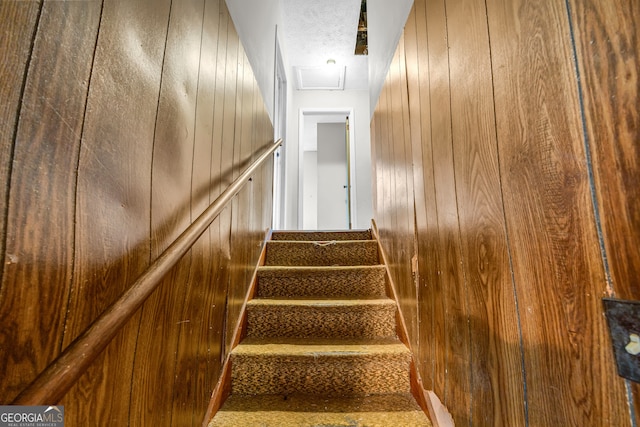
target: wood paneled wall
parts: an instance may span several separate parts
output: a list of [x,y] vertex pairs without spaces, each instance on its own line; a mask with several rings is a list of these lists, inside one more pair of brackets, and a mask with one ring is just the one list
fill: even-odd
[[606,296],[639,300],[640,244],[640,154],[639,47],[640,10],[632,0],[619,0],[603,3],[590,0],[531,2],[524,0],[416,0],[372,119],[376,217],[425,389],[433,389],[452,413],[457,425],[534,426],[632,426],[627,388],[633,389],[636,415],[640,409],[638,389],[617,376],[601,301]]
[[[141,272],[226,188],[273,139],[273,129],[246,56],[223,0],[151,0],[59,2],[60,1],[0,1],[0,209],[0,247],[4,261],[0,267],[0,403],[7,404],[136,279]],[[219,374],[237,318],[271,220],[271,164],[267,163],[175,268],[158,289],[61,402],[69,425],[200,425]]]

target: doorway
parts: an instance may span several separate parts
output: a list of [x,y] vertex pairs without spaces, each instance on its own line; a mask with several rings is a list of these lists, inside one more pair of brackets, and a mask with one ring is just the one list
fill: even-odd
[[346,124],[352,122],[353,110],[349,108],[342,109],[301,109],[299,119],[299,138],[300,144],[299,157],[299,222],[305,230],[334,230],[349,229],[355,214],[355,199],[356,189],[354,184],[354,134],[353,127]]

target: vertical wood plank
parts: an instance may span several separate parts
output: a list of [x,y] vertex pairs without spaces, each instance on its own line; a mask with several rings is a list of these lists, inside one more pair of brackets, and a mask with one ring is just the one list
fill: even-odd
[[[0,279],[5,265],[9,261],[5,251],[5,244],[11,163],[13,159],[13,150],[24,82],[27,75],[27,69],[40,11],[40,1],[18,2],[6,2],[0,2],[0,151],[0,254],[2,254],[2,264],[0,264]],[[0,280],[0,298],[3,298],[4,288]],[[0,390],[0,395],[5,395],[3,386]]]
[[417,255],[417,241],[415,225],[414,186],[414,174],[409,105],[409,99],[407,73],[407,55],[405,47],[406,38],[403,34],[402,44],[398,46],[401,50],[400,69],[400,96],[402,108],[402,152],[401,163],[404,174],[404,200],[399,201],[403,211],[404,223],[402,227],[405,230],[401,241],[403,247],[402,252],[404,256],[402,262],[402,270],[404,274],[403,282],[405,282],[411,296],[408,305],[411,309],[410,315],[414,326],[413,334],[410,339],[412,349],[416,352],[420,352],[418,304],[418,290],[419,286],[417,273],[414,277],[412,270],[412,258]]
[[[638,42],[640,23],[640,11],[633,1],[619,0],[602,3],[585,0],[571,0],[570,5],[579,71],[582,78],[581,93],[583,97],[585,121],[592,162],[594,182],[602,229],[612,287],[606,292],[623,299],[640,300],[640,287],[637,282],[640,275],[640,260],[636,253],[640,242],[640,190],[636,184],[640,180],[639,151],[638,142],[640,138],[640,46]],[[636,425],[640,420],[640,386],[631,382],[635,403]],[[614,357],[611,353],[604,355],[608,358]]]
[[[208,400],[213,388],[207,370],[209,359],[207,339],[209,335],[209,328],[218,325],[210,323],[210,308],[215,297],[215,282],[217,278],[217,262],[211,255],[213,251],[209,229],[201,237],[191,249],[191,262],[187,284],[185,282],[183,311],[179,323],[175,378],[173,386],[172,411],[171,424],[177,426],[200,425],[208,404]],[[211,172],[213,167],[212,151],[219,146],[212,141],[215,111],[216,71],[220,14],[218,0],[205,0],[204,5],[201,34],[194,129],[194,141],[192,159],[193,167],[191,179],[191,223],[210,205]],[[215,168],[219,169],[219,161]],[[211,226],[216,228],[217,224]]]
[[[608,425],[625,425],[623,407],[615,404],[625,399],[623,383],[613,379],[613,363],[605,357],[607,340],[600,299],[606,288],[591,202],[575,75],[571,61],[571,44],[565,5],[556,3],[534,6],[527,3],[492,1],[488,5],[493,44],[498,135],[509,236],[513,252],[514,273],[520,305],[527,308],[521,317],[527,379],[529,423],[534,424],[590,425],[596,419]],[[512,70],[508,75],[503,71],[507,68]],[[559,408],[550,412],[549,407]]]
[[[3,330],[1,347],[11,347],[13,351],[0,351],[0,375],[3,379],[3,388],[0,393],[8,402],[59,354],[67,309],[73,264],[76,172],[89,78],[100,17],[101,1],[83,4],[48,2],[42,8],[38,34],[34,43],[15,141],[11,192],[15,195],[8,205],[7,260],[2,279],[3,297],[0,303],[0,316]],[[38,4],[24,3],[34,9]]]
[[437,224],[431,149],[431,135],[429,121],[422,121],[423,115],[428,117],[430,113],[430,98],[428,82],[429,71],[426,55],[419,55],[420,51],[427,51],[427,45],[424,1],[416,1],[411,11],[405,27],[405,56],[406,60],[411,147],[413,171],[413,196],[415,228],[417,271],[412,271],[417,288],[417,300],[418,333],[416,337],[420,347],[412,349],[418,356],[416,363],[426,389],[433,390],[434,337],[433,308],[435,300],[432,288],[437,278],[435,266],[437,253],[434,243],[437,242]]
[[[234,174],[234,155],[236,135],[236,115],[238,99],[238,77],[239,73],[238,64],[238,57],[239,38],[230,18],[229,20],[227,47],[227,61],[225,80],[225,90],[221,158],[221,181],[224,189],[233,182]],[[221,224],[221,233],[222,251],[226,260],[224,273],[225,301],[226,318],[228,318],[230,306],[229,295],[231,284],[231,278],[235,267],[231,263],[231,246],[232,212],[233,207],[231,205],[220,214]],[[225,321],[224,341],[224,357],[231,349],[234,326]]]
[[[226,303],[228,260],[224,251],[224,242],[229,240],[223,239],[221,230],[225,213],[224,211],[210,227],[212,271],[213,275],[210,292],[210,301],[207,305],[206,318],[206,330],[204,334],[208,357],[205,373],[208,384],[206,405],[220,376],[224,353],[224,317],[226,313]],[[222,161],[226,158],[222,155],[223,141],[223,129],[225,108],[226,76],[228,67],[227,58],[227,45],[229,16],[223,0],[215,0],[219,12],[218,39],[215,73],[216,82],[214,100],[215,106],[213,120],[210,183],[210,201],[215,200],[223,190],[222,185]]]
[[523,380],[517,317],[507,249],[497,153],[489,42],[484,1],[469,0],[461,1],[446,0],[446,9],[449,49],[452,134],[462,258],[469,292],[469,323],[471,340],[471,424],[515,425],[523,420],[524,412]]
[[[64,341],[66,347],[98,315],[115,300],[149,263],[150,191],[151,152],[164,46],[170,2],[147,1],[104,4],[89,93],[78,171],[74,278]],[[139,316],[135,316],[123,329],[62,401],[70,410],[71,424],[82,424],[88,419],[108,419],[115,424],[124,425],[128,424],[130,390]]]
[[[639,79],[640,49],[637,42],[640,22],[640,11],[633,1],[616,1],[599,4],[588,0],[578,1],[567,1],[578,70],[581,77],[579,89],[583,108],[586,143],[589,147],[589,159],[598,210],[596,220],[600,222],[606,258],[606,275],[612,286],[606,293],[624,299],[640,300],[640,293],[637,279],[640,268],[636,249],[640,242],[639,189],[632,183],[640,178],[638,140],[640,133],[639,95],[640,91]],[[634,403],[635,423],[640,422],[640,385],[630,382]],[[608,361],[614,357],[610,350],[603,355]]]
[[[236,329],[242,302],[242,288],[243,268],[246,257],[242,244],[247,236],[242,234],[244,230],[243,221],[246,215],[241,212],[241,199],[243,200],[246,193],[246,186],[230,203],[231,222],[230,237],[230,251],[231,257],[230,271],[227,295],[227,347],[231,350],[233,334]],[[240,175],[243,161],[243,113],[246,109],[247,98],[244,69],[245,63],[244,59],[245,53],[241,43],[237,43],[237,49],[236,99],[235,108],[233,152],[231,167],[233,179]]]
[[640,239],[640,190],[636,184],[640,178],[640,149],[637,143],[640,138],[640,47],[637,42],[640,25],[640,11],[633,1],[617,0],[602,4],[588,0],[571,0],[572,19],[580,72],[583,77],[582,91],[588,135],[593,163],[593,169],[604,234],[604,240],[610,265],[614,291],[620,298],[640,300],[640,290],[637,279],[640,275],[640,260],[636,253]]
[[[154,139],[151,203],[152,258],[158,257],[168,246],[190,223],[190,200],[193,169],[194,133],[204,2],[200,0],[172,2],[168,29]],[[143,306],[140,324],[140,333],[136,350],[132,396],[131,423],[139,425],[169,425],[180,420],[180,414],[174,419],[173,415],[175,392],[181,393],[185,379],[177,376],[179,337],[184,324],[192,321],[189,314],[184,319],[185,292],[189,285],[192,254],[188,252],[163,280],[158,289]]]
[[471,420],[471,402],[473,398],[471,387],[471,340],[469,329],[468,295],[462,259],[456,185],[454,171],[454,159],[452,139],[452,128],[447,27],[445,2],[440,0],[427,0],[426,26],[427,30],[428,49],[421,50],[427,58],[430,70],[429,80],[423,83],[424,87],[430,88],[432,107],[428,116],[422,119],[431,123],[432,159],[424,158],[425,162],[432,161],[437,221],[437,232],[435,236],[438,254],[436,258],[437,281],[433,291],[437,300],[434,314],[436,318],[435,339],[438,344],[435,372],[439,380],[436,389],[444,403],[450,406],[455,420],[462,426]]

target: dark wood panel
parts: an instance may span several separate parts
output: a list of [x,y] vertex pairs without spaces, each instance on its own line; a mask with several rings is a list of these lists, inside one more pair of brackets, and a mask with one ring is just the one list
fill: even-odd
[[[170,3],[147,0],[104,4],[89,93],[78,171],[78,178],[74,278],[64,342],[65,347],[100,313],[115,300],[149,263],[151,157],[162,62]],[[139,316],[135,316],[64,399],[72,425],[79,425],[90,419],[109,419],[113,424],[124,425],[128,424],[131,379]],[[74,2],[80,7],[85,2]]]
[[[17,129],[17,120],[20,110],[23,86],[31,53],[32,43],[37,26],[41,2],[12,2],[6,1],[0,3],[0,138],[0,252],[3,261],[0,265],[0,279],[2,275],[5,264],[12,261],[5,258],[5,240],[11,166],[15,136]],[[4,286],[0,280],[0,298],[4,298]],[[0,395],[4,395],[5,383],[0,387]],[[4,397],[0,402],[5,402]],[[9,388],[9,381],[6,385]]]
[[100,16],[101,2],[83,4],[53,2],[44,4],[39,23],[39,31],[34,43],[15,141],[11,192],[21,196],[12,198],[8,207],[7,234],[7,260],[2,279],[3,294],[0,316],[2,320],[3,338],[14,350],[0,352],[3,388],[0,392],[7,403],[55,358],[60,350],[67,308],[73,263],[76,171],[88,84]]
[[[2,355],[4,378],[0,395],[8,402],[130,285],[156,255],[232,181],[234,169],[239,173],[258,149],[272,141],[273,129],[254,77],[222,0],[180,2],[140,0],[123,3],[82,2],[45,2],[39,16],[41,2],[0,2],[2,62],[2,244],[9,223],[7,265],[0,290],[3,331],[1,344],[10,341]],[[231,209],[227,209],[135,317],[130,321],[61,402],[67,407],[67,423],[83,426],[90,419],[104,419],[118,425],[199,425],[226,354],[224,326],[236,323],[236,317],[225,318],[231,258]],[[233,229],[233,240],[243,240],[233,266],[239,273],[231,305],[237,306],[259,255],[261,242],[271,219],[271,169],[263,167],[240,197],[241,226]],[[13,170],[11,194],[8,185],[10,164]],[[241,154],[234,166],[234,143]],[[236,111],[237,98],[243,107]]]
[[[221,181],[225,189],[234,179],[234,153],[236,134],[236,115],[238,98],[237,93],[237,83],[239,71],[237,66],[239,62],[238,55],[239,41],[237,33],[229,20],[229,26],[227,36],[227,63],[225,79],[225,90],[221,158]],[[231,251],[232,207],[230,206],[220,214],[221,226],[221,247],[225,262],[223,272],[225,291],[225,317],[229,319],[229,293],[232,285],[231,280],[233,266],[231,262]],[[234,326],[225,321],[224,328],[224,357],[230,352],[233,336]]]
[[[469,298],[469,324],[471,340],[471,424],[516,425],[522,422],[524,411],[523,379],[517,315],[509,262],[502,202],[496,142],[489,41],[484,0],[446,1],[446,10],[449,48],[452,131],[456,189],[461,241],[461,251]],[[460,330],[465,320],[460,319]]]
[[[203,334],[208,356],[206,369],[204,373],[207,384],[207,393],[205,407],[209,405],[209,399],[220,377],[223,360],[225,356],[224,327],[226,311],[226,301],[228,266],[228,254],[224,249],[228,244],[228,236],[222,234],[222,230],[230,227],[223,227],[224,219],[228,217],[226,209],[210,227],[212,275],[203,327],[207,327]],[[223,190],[222,185],[223,175],[222,170],[223,166],[222,161],[229,158],[223,155],[223,130],[225,107],[226,78],[227,70],[232,67],[227,67],[227,49],[228,29],[230,18],[224,1],[218,0],[219,18],[215,76],[216,81],[214,97],[214,110],[212,135],[211,174],[210,200],[215,200]]]
[[[590,196],[574,68],[571,62],[571,43],[565,6],[561,4],[532,5],[526,2],[489,1],[489,20],[493,44],[495,99],[504,196],[519,305],[527,309],[521,316],[527,386],[529,422],[533,425],[590,425],[595,420],[607,420],[607,425],[624,425],[629,412],[614,403],[625,400],[623,383],[612,378],[613,366],[604,356],[608,346],[600,298],[606,290]],[[550,412],[549,407],[559,408]]]
[[640,287],[637,279],[640,275],[640,259],[637,255],[637,248],[640,241],[640,189],[637,184],[640,180],[640,148],[638,144],[640,137],[640,46],[638,42],[640,23],[640,12],[636,3],[628,0],[616,0],[604,4],[588,0],[572,0],[572,17],[578,53],[578,63],[584,79],[581,87],[585,109],[586,123],[593,162],[596,185],[606,247],[610,265],[614,291],[619,298],[640,300]]
[[[244,243],[247,238],[244,222],[247,217],[247,212],[241,212],[241,208],[246,200],[246,186],[233,200],[230,205],[231,220],[230,225],[230,258],[231,258],[227,296],[227,325],[226,334],[227,346],[231,351],[233,334],[237,328],[243,300],[243,281],[246,256]],[[243,47],[240,42],[237,46],[236,92],[235,117],[232,163],[230,163],[233,179],[237,178],[241,173],[244,152],[243,147],[243,127],[242,116],[247,107],[247,97],[244,71],[245,63],[245,53]]]
[[[593,163],[593,171],[602,228],[612,286],[606,293],[624,299],[640,300],[640,258],[637,254],[637,249],[640,244],[640,189],[637,184],[640,180],[640,153],[638,143],[640,136],[640,47],[638,43],[640,23],[640,11],[635,1],[621,0],[603,3],[586,0],[572,0],[570,6],[579,68],[582,79],[581,89],[583,98],[588,140]],[[636,423],[640,422],[640,386],[630,382],[634,395]],[[610,351],[605,357],[614,357]]]
[[[176,359],[175,379],[173,386],[172,413],[171,424],[176,426],[201,425],[215,383],[208,376],[207,367],[210,361],[208,336],[210,327],[216,327],[215,323],[211,325],[211,307],[214,303],[217,274],[217,259],[212,257],[213,249],[209,229],[194,245],[191,251],[191,261],[188,281],[184,285],[184,303],[178,332],[179,336]],[[219,169],[219,161],[214,167],[212,153],[218,145],[212,140],[215,108],[216,72],[220,15],[219,0],[206,0],[204,4],[197,86],[197,92],[194,129],[193,168],[191,183],[191,221],[195,220],[210,204],[211,172]],[[217,223],[211,226],[218,232]]]
[[[151,211],[152,257],[156,259],[190,223],[191,188],[193,175],[194,135],[204,4],[203,0],[172,2],[168,29],[154,139],[151,196]],[[181,353],[178,354],[180,333],[186,329],[184,325],[196,320],[184,311],[185,294],[191,285],[190,269],[193,257],[190,251],[163,280],[158,289],[143,306],[133,374],[131,413],[131,423],[137,425],[170,425],[178,420],[173,419],[173,405],[182,403],[176,394],[183,394],[186,379],[177,376]]]

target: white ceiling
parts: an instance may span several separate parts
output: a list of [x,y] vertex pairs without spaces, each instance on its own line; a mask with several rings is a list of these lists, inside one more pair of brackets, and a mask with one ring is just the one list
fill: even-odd
[[344,90],[368,90],[368,60],[366,55],[354,55],[361,0],[282,0],[284,46],[291,69],[288,74],[296,76],[296,67],[327,67],[327,59],[334,59],[337,65],[346,67]]

